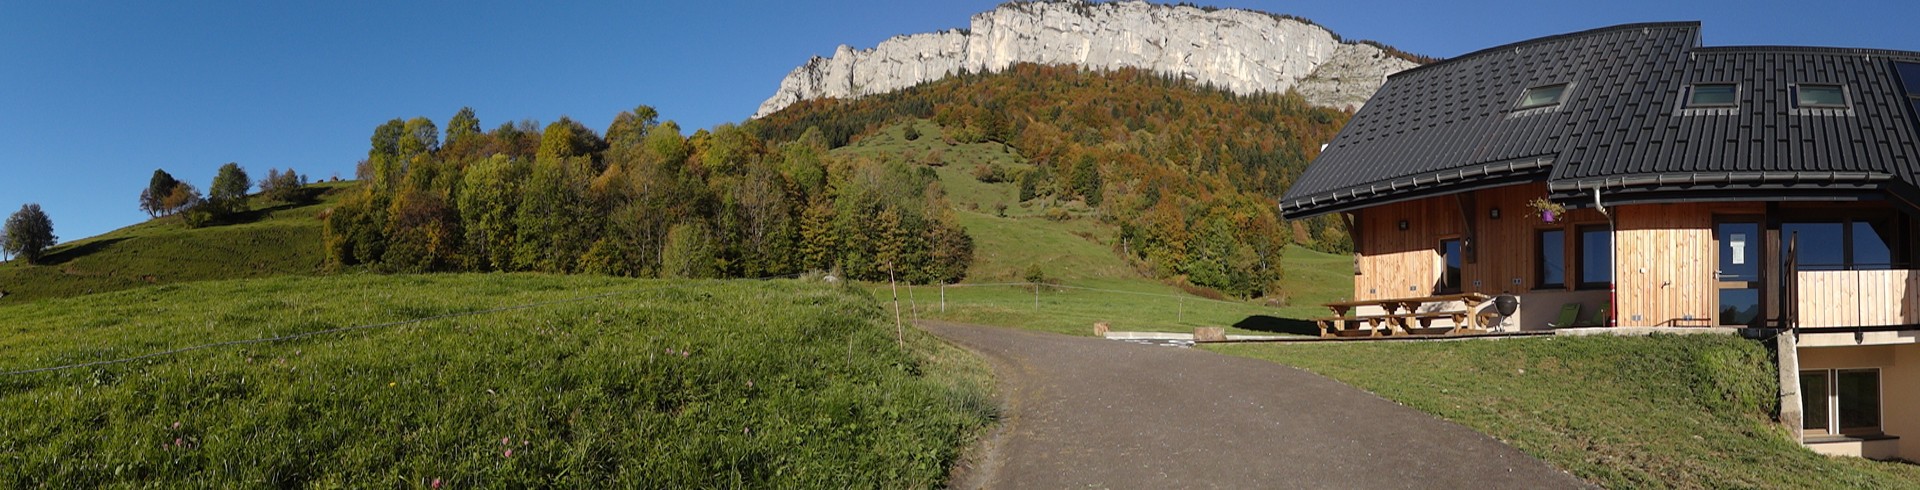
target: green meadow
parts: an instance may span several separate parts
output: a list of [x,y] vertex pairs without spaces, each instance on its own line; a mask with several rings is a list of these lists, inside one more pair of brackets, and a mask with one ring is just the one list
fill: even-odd
[[[389,487],[518,488],[534,486],[689,488],[736,487],[924,488],[941,486],[959,450],[996,416],[988,371],[977,359],[911,328],[896,329],[877,301],[861,291],[799,281],[677,281],[499,274],[475,275],[285,277],[176,284],[1,307],[0,373],[0,488],[186,487]],[[16,371],[134,357],[190,348],[136,361],[27,374]],[[283,341],[194,347],[324,332]]]

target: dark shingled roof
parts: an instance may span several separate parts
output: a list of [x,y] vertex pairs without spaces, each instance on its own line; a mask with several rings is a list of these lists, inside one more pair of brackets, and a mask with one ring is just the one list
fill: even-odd
[[[1603,188],[1609,202],[1657,202],[1741,199],[1851,199],[1892,196],[1909,201],[1920,175],[1915,116],[1893,62],[1920,62],[1920,52],[1794,47],[1699,47],[1699,22],[1624,25],[1543,38],[1491,48],[1392,75],[1280,200],[1284,217],[1296,218],[1519,182],[1548,182],[1554,200],[1577,205],[1596,188]],[[1843,85],[1851,102],[1846,109],[1795,108],[1789,87],[1798,84]],[[1738,105],[1727,108],[1682,108],[1684,93],[1695,83],[1738,83]],[[1527,88],[1570,83],[1562,105],[1522,110],[1513,109]]]

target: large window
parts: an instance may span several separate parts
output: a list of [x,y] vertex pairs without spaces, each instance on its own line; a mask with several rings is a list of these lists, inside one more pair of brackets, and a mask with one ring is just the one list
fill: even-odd
[[1457,238],[1442,239],[1439,248],[1444,271],[1437,291],[1441,293],[1456,293],[1461,292],[1460,284],[1463,278],[1462,269],[1462,259],[1461,240]]
[[1603,226],[1583,226],[1578,228],[1579,240],[1579,287],[1583,289],[1604,288],[1610,285],[1612,278],[1612,239],[1607,227]]
[[1560,229],[1545,229],[1539,230],[1537,240],[1538,245],[1535,264],[1538,281],[1537,287],[1542,289],[1551,288],[1564,288],[1566,284],[1565,255],[1565,231]]
[[1880,371],[1875,368],[1860,369],[1809,370],[1801,372],[1801,388],[1803,407],[1803,429],[1807,435],[1833,434],[1852,435],[1877,435],[1881,433],[1881,410]]
[[[1883,270],[1904,268],[1905,264],[1895,259],[1889,238],[1899,236],[1896,219],[1837,219],[1819,221],[1809,220],[1784,222],[1781,226],[1782,241],[1794,239],[1800,271],[1871,270]],[[1782,254],[1782,261],[1786,260],[1786,254]]]

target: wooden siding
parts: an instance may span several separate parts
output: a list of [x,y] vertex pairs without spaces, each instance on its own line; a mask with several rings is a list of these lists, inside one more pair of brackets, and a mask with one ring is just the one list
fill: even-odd
[[[1442,239],[1467,237],[1469,215],[1473,221],[1471,228],[1476,241],[1463,262],[1461,291],[1491,294],[1521,294],[1533,289],[1539,280],[1534,269],[1536,230],[1605,223],[1604,215],[1592,210],[1571,210],[1556,223],[1548,224],[1533,216],[1526,202],[1547,195],[1545,184],[1525,184],[1477,191],[1468,196],[1443,196],[1370,207],[1358,212],[1359,239],[1354,299],[1363,300],[1434,295],[1443,271],[1438,246]],[[1490,218],[1490,209],[1499,208],[1501,218]],[[1398,230],[1400,220],[1408,221],[1408,230]],[[1574,233],[1568,233],[1569,242],[1575,239]],[[1571,263],[1575,258],[1569,255],[1564,259]]]
[[[1358,212],[1357,223],[1361,228],[1354,299],[1367,300],[1435,294],[1442,270],[1438,248],[1439,240],[1468,235],[1467,219],[1471,216],[1477,249],[1463,262],[1461,291],[1491,294],[1525,294],[1538,291],[1537,232],[1545,228],[1566,230],[1563,263],[1568,265],[1567,284],[1549,291],[1574,291],[1578,282],[1577,230],[1584,226],[1606,226],[1606,217],[1594,209],[1574,209],[1556,223],[1545,223],[1532,215],[1527,201],[1547,194],[1544,184],[1526,184],[1476,191],[1469,197],[1444,196],[1371,207]],[[1717,272],[1718,250],[1714,235],[1715,220],[1732,218],[1761,220],[1767,209],[1760,203],[1688,203],[1684,204],[1621,205],[1608,208],[1616,215],[1615,268],[1618,325],[1628,326],[1704,326],[1717,324],[1718,284]],[[1759,260],[1768,265],[1777,255],[1767,237]],[[1489,208],[1500,208],[1501,219],[1489,218]],[[1462,202],[1471,203],[1470,214],[1463,214]],[[1408,230],[1396,229],[1400,220],[1408,221]]]
[[1877,270],[1873,271],[1803,271],[1798,273],[1800,291],[1798,295],[1799,327],[1908,325],[1920,324],[1920,271],[1904,270]]

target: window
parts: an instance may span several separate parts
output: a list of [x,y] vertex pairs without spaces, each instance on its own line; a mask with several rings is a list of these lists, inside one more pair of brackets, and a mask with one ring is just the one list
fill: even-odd
[[1542,289],[1551,288],[1564,288],[1566,284],[1565,257],[1565,231],[1560,229],[1547,229],[1538,231],[1536,269],[1538,281],[1537,287]]
[[1737,105],[1738,85],[1729,83],[1694,84],[1688,89],[1685,107],[1690,108],[1723,107],[1732,107]]
[[1461,291],[1460,285],[1462,280],[1462,260],[1461,241],[1458,237],[1440,240],[1440,249],[1442,262],[1444,269],[1440,284],[1436,291],[1442,293],[1457,293]]
[[1557,105],[1564,101],[1569,84],[1564,83],[1529,88],[1525,91],[1515,107],[1516,111]]
[[1841,85],[1828,85],[1803,84],[1793,87],[1796,107],[1805,108],[1848,108],[1848,103],[1845,91]]
[[1877,435],[1881,433],[1881,410],[1880,371],[1876,368],[1802,371],[1800,376],[1803,408],[1803,431],[1809,435]]
[[[1886,219],[1846,219],[1825,221],[1788,221],[1781,224],[1781,241],[1795,240],[1795,253],[1798,257],[1798,271],[1882,270],[1905,268],[1906,264],[1893,256],[1895,248],[1888,243],[1888,237],[1899,237],[1900,233],[1895,227],[1898,220]],[[1781,261],[1788,259],[1783,250]]]
[[1583,289],[1607,288],[1610,284],[1612,277],[1612,237],[1605,226],[1584,226],[1578,228],[1579,240],[1579,287]]

